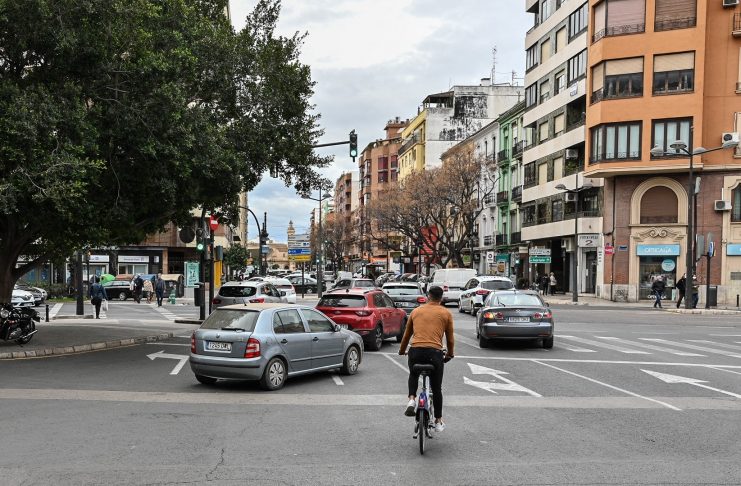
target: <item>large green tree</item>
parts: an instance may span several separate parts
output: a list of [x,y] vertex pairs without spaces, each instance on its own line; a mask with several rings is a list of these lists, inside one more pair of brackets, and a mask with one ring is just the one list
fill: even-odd
[[[268,169],[276,169],[285,183],[304,193],[317,183],[316,169],[330,161],[316,156],[311,148],[321,134],[310,100],[314,90],[309,67],[298,60],[303,36],[282,37],[274,33],[280,10],[279,0],[260,0],[240,32],[234,30],[225,15],[226,0],[0,0],[0,302],[9,300],[13,283],[35,263],[54,257],[63,257],[86,245],[136,243],[171,221],[186,222],[195,206],[219,210],[227,220],[235,215],[239,191],[252,189]],[[20,256],[25,263],[16,268]]]

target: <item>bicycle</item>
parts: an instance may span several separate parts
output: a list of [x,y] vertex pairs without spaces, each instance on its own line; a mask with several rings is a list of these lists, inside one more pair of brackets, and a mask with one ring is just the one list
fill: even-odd
[[422,378],[422,388],[416,399],[415,412],[415,426],[413,438],[419,439],[419,446],[420,454],[423,455],[426,447],[426,439],[432,439],[433,437],[431,433],[435,426],[431,417],[433,417],[433,409],[432,392],[430,388],[430,373],[434,371],[435,367],[430,364],[415,364],[412,370],[416,373],[418,372]]

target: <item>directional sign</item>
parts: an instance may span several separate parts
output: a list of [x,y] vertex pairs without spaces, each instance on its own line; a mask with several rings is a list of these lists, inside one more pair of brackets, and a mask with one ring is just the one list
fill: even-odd
[[546,256],[550,256],[551,254],[551,249],[549,248],[544,248],[534,247],[529,249],[529,255]]
[[288,253],[289,256],[304,255],[310,255],[311,253],[311,249],[309,248],[289,248]]
[[473,374],[478,375],[489,375],[500,381],[483,382],[475,381],[464,376],[464,384],[470,385],[490,392],[497,395],[497,390],[523,392],[535,397],[541,397],[543,396],[518,384],[502,376],[509,373],[485,367],[471,363],[467,363]]
[[177,375],[189,359],[189,355],[179,355],[164,353],[164,350],[159,352],[147,355],[150,360],[154,360],[158,358],[165,358],[170,359],[179,360],[179,362],[173,369],[170,373],[172,375]]
[[550,264],[551,262],[551,256],[535,256],[531,255],[529,258],[529,262],[532,264]]
[[707,383],[707,381],[691,378],[668,374],[642,369],[642,371],[663,381],[670,384],[685,384],[695,386],[717,392],[738,398],[741,398],[741,395],[729,391],[723,390],[705,385],[702,383]]
[[311,260],[311,256],[310,254],[308,255],[297,255],[289,256],[289,260],[291,261],[300,262],[310,262]]

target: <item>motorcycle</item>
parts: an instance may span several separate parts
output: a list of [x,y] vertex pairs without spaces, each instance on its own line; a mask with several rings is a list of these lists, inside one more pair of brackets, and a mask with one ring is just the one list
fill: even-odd
[[14,341],[20,345],[27,344],[32,338],[35,333],[38,332],[35,326],[35,322],[40,322],[40,317],[37,311],[31,308],[16,308],[9,304],[4,304],[0,306],[0,339],[7,341]]

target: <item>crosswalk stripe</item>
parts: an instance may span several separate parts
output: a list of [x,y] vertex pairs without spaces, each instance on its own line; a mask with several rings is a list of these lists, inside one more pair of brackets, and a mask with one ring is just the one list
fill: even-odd
[[704,357],[705,355],[694,353],[676,350],[664,347],[649,344],[630,341],[616,337],[596,336],[601,339],[606,339],[611,341],[633,346],[645,349],[650,349],[656,351],[667,352],[671,354],[682,356],[693,357]]
[[723,343],[719,343],[707,340],[687,340],[687,341],[696,343],[705,344],[709,344],[718,347],[728,349],[739,352],[741,352],[741,346],[736,346]]
[[690,349],[707,352],[707,353],[718,354],[731,357],[741,358],[741,355],[732,353],[729,351],[722,350],[701,346],[694,345],[680,342],[675,342],[657,338],[638,338],[645,341],[660,342],[668,345]]
[[584,344],[599,347],[616,351],[627,354],[650,354],[652,353],[627,348],[606,343],[568,335],[560,335],[559,333],[558,337],[568,339]]
[[595,350],[569,345],[564,344],[559,342],[557,346],[555,347],[565,349],[569,351],[583,353],[592,353],[596,352]]

